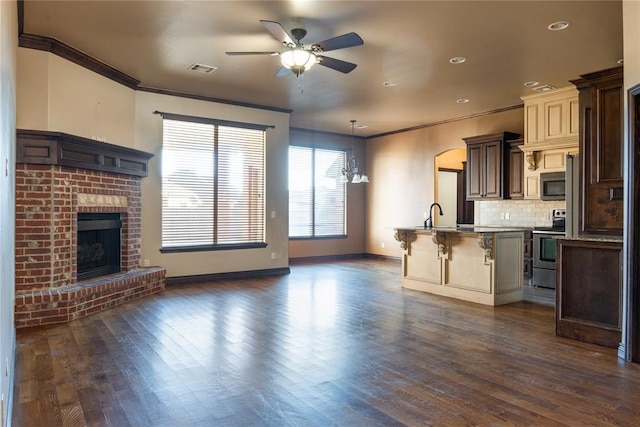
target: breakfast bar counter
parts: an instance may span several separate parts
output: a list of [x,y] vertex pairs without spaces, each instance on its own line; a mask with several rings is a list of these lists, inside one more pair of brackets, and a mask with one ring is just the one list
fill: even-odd
[[524,230],[516,228],[506,228],[467,226],[465,227],[438,227],[427,229],[420,227],[396,227],[394,237],[403,249],[402,262],[402,285],[406,288],[493,306],[515,302],[523,299],[523,256]]

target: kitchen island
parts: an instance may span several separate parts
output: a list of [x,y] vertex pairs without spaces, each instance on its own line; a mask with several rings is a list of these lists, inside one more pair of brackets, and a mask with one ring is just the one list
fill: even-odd
[[466,227],[437,227],[430,229],[419,227],[394,227],[395,237],[404,251],[402,258],[402,285],[406,288],[493,306],[515,302],[523,299],[523,253],[524,233],[523,229],[470,226]]

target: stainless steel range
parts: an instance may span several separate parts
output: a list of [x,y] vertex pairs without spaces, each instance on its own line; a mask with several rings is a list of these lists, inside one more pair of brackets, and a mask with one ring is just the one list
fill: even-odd
[[554,209],[552,212],[552,227],[536,227],[533,231],[533,285],[535,286],[556,289],[556,237],[565,235],[565,231],[566,209]]

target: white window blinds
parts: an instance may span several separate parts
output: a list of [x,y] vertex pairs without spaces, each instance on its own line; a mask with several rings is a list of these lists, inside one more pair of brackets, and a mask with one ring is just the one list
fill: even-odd
[[329,237],[346,235],[346,185],[338,182],[343,167],[345,167],[346,155],[344,151],[295,146],[289,146],[289,237],[294,238]]
[[178,249],[193,250],[224,248],[251,247],[254,243],[264,247],[265,224],[264,203],[264,168],[265,130],[191,121],[168,119],[163,119],[162,174],[162,250]]

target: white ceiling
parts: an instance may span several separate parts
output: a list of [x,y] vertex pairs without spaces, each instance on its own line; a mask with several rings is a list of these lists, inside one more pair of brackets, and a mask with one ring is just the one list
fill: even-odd
[[[566,86],[581,74],[616,66],[622,55],[622,1],[194,1],[26,1],[24,5],[24,32],[55,38],[139,80],[144,86],[274,107],[292,109],[291,126],[295,127],[350,134],[350,118],[368,127],[356,132],[361,136],[375,135],[471,115],[520,104],[520,97],[534,93],[522,83],[533,80],[559,87]],[[273,76],[280,66],[278,56],[227,56],[225,51],[281,51],[282,47],[260,24],[260,19],[280,22],[288,30],[302,26],[309,32],[303,41],[306,45],[354,31],[364,39],[365,45],[328,52],[326,56],[359,64],[353,72],[345,74],[317,65],[305,73],[302,78]],[[213,74],[207,75],[186,70],[193,62],[219,67]],[[549,31],[546,26],[555,21],[568,21],[571,27],[562,31]],[[448,60],[456,55],[468,58],[465,64],[451,65]],[[383,81],[397,81],[396,87],[383,87]],[[460,98],[471,99],[465,104],[455,103]]]

